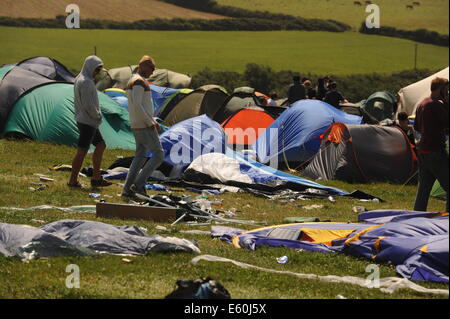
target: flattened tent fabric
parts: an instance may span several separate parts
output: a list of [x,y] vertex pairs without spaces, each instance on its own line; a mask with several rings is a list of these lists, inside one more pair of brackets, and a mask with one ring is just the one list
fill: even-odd
[[[73,84],[65,83],[48,83],[50,84],[40,86],[30,91],[19,99],[9,117],[2,135],[11,135],[19,133],[34,140],[43,141],[72,146],[76,146],[78,141],[79,134],[74,117],[74,91]],[[117,148],[135,150],[135,144],[134,138],[130,128],[128,112],[103,93],[98,92],[100,105],[103,116],[103,120],[99,128],[106,143],[109,149]]]
[[324,102],[316,100],[302,100],[293,104],[290,108],[283,112],[267,130],[261,134],[251,148],[256,152],[258,160],[262,163],[267,163],[271,161],[294,163],[301,163],[311,158],[320,149],[320,137],[330,125],[336,122],[341,122],[351,124],[360,124],[362,120],[361,117],[345,113]]
[[389,262],[396,266],[397,273],[403,277],[413,280],[443,282],[449,283],[449,228],[448,213],[438,213],[403,211],[374,211],[361,214],[359,220],[364,222],[367,218],[367,223],[305,223],[270,226],[249,231],[221,226],[212,226],[212,235],[233,244],[236,248],[245,248],[254,250],[262,246],[277,247],[283,247],[321,252],[341,252],[351,256],[364,257],[376,262]]
[[[130,65],[125,67],[115,68],[103,72],[97,77],[98,81],[96,85],[98,90],[103,91],[109,88],[117,88],[124,89],[126,86],[133,73],[136,73],[138,65]],[[159,86],[180,89],[189,87],[192,78],[187,75],[164,69],[155,69],[153,73],[148,80],[151,83]]]
[[303,176],[314,179],[332,180],[336,179],[345,181],[349,183],[364,183],[378,181],[401,183],[405,182],[415,173],[417,166],[417,159],[414,151],[406,135],[398,127],[392,127],[369,125],[355,125],[339,123],[335,123],[325,132],[320,149],[313,159],[303,172]]
[[261,133],[274,122],[274,118],[262,109],[258,108],[247,108],[238,111],[224,122],[223,121],[222,125],[228,137],[228,144],[235,145],[242,145],[247,146],[253,144]]
[[20,62],[16,65],[2,68],[4,74],[0,84],[0,132],[4,129],[8,116],[17,101],[22,95],[27,93],[31,89],[44,84],[56,82],[73,82],[74,78],[66,68],[58,62],[52,59],[43,57],[37,57]]
[[203,184],[221,184],[239,187],[273,192],[278,190],[287,189],[295,191],[304,191],[309,188],[319,189],[324,191],[329,195],[348,195],[347,192],[334,188],[321,185],[312,181],[285,173],[251,160],[238,153],[228,149],[225,154],[217,153],[208,153],[198,157],[192,162],[183,174],[183,180]]
[[163,237],[159,235],[147,235],[141,228],[134,226],[116,226],[100,222],[79,220],[60,220],[37,228],[26,225],[20,225],[0,223],[0,255],[17,257],[26,260],[36,258],[71,256],[94,256],[100,253],[142,255],[152,252],[177,252],[200,253],[198,246],[189,240],[172,237]]
[[214,118],[215,114],[217,113],[219,108],[224,102],[227,99],[228,95],[220,86],[203,86],[193,91],[183,98],[178,103],[172,104],[170,108],[166,106],[159,116],[164,120],[164,124],[170,126],[185,120],[191,118],[204,114],[208,115],[210,118]]
[[395,106],[396,101],[395,96],[391,93],[387,91],[379,91],[381,92],[376,92],[369,96],[367,100],[363,101],[361,107],[368,113],[377,120],[381,121],[385,119],[392,119],[394,114],[396,105]]
[[448,67],[426,78],[415,83],[409,85],[399,90],[398,94],[400,97],[400,101],[399,105],[398,112],[405,112],[409,115],[414,115],[417,106],[420,102],[431,94],[431,82],[434,78],[439,77],[449,79],[449,67]]

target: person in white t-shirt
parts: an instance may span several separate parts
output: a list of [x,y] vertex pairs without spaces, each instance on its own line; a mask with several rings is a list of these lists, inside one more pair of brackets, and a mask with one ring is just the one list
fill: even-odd
[[[128,97],[128,107],[132,131],[134,135],[136,143],[136,153],[129,170],[122,194],[125,197],[130,197],[136,194],[147,195],[145,187],[146,182],[153,172],[162,162],[164,157],[164,153],[158,136],[159,124],[153,119],[154,111],[150,87],[146,79],[152,74],[155,69],[155,61],[149,56],[143,56],[139,62],[138,73],[133,75],[130,79],[127,85],[126,90]],[[151,157],[147,162],[149,152],[153,153]]]

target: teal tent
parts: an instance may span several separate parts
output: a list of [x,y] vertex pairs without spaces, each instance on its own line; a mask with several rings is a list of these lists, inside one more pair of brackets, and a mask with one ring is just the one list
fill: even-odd
[[[2,135],[7,136],[13,136],[22,135],[37,141],[43,141],[72,146],[76,146],[79,134],[74,117],[74,91],[73,84],[69,83],[50,83],[37,87],[20,97],[9,115]],[[103,115],[103,120],[100,126],[100,130],[109,149],[119,148],[122,149],[135,149],[135,143],[133,135],[130,129],[129,118],[128,112],[106,95],[104,93],[98,92],[101,110]]]
[[377,120],[382,121],[386,119],[392,119],[395,111],[396,111],[396,97],[391,93],[387,91],[379,91],[381,92],[376,92],[370,96],[367,100],[364,100],[359,103],[363,109]]

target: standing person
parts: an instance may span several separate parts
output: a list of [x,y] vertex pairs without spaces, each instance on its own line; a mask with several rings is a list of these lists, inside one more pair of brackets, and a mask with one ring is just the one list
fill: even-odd
[[[127,85],[126,90],[129,102],[129,110],[131,126],[136,142],[136,153],[129,170],[122,194],[125,197],[132,197],[135,193],[147,196],[145,186],[146,182],[156,168],[162,163],[164,156],[158,133],[159,129],[159,124],[153,119],[154,111],[150,88],[148,83],[145,79],[149,77],[155,69],[155,61],[149,56],[143,56],[139,62],[138,73],[132,76]],[[152,153],[151,158],[147,161],[148,152]]]
[[278,95],[276,91],[271,91],[269,94],[270,99],[269,100],[267,105],[270,106],[277,106]]
[[103,155],[106,145],[98,128],[102,120],[102,116],[99,104],[97,90],[95,85],[94,78],[103,68],[103,63],[101,59],[96,56],[88,56],[85,60],[82,70],[75,80],[74,85],[74,100],[75,118],[79,132],[78,148],[72,162],[72,167],[71,176],[68,185],[70,187],[81,188],[81,184],[78,181],[78,176],[82,166],[85,157],[92,143],[95,147],[93,158],[93,175],[91,181],[91,187],[109,186],[111,183],[103,179],[100,172],[100,168]]
[[414,210],[419,211],[426,211],[430,194],[434,183],[437,179],[446,193],[446,211],[449,212],[449,155],[445,147],[445,137],[449,129],[449,81],[444,78],[434,78],[431,84],[431,95],[420,103],[416,110],[416,115],[414,125],[414,129],[418,131],[422,136],[416,146],[419,160],[418,187],[414,206]]
[[297,76],[293,76],[293,84],[289,87],[288,94],[288,101],[290,105],[294,103],[299,100],[306,99],[306,93],[305,88],[301,82],[300,81],[300,76],[296,75]]
[[326,94],[324,99],[324,103],[325,102],[333,106],[338,109],[340,109],[340,103],[347,103],[347,101],[337,89],[337,86],[336,82],[331,82],[328,86],[329,90]]

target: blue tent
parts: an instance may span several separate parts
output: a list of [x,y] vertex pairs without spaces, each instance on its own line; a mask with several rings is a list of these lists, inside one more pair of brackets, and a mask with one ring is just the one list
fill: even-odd
[[258,160],[264,164],[274,160],[281,162],[299,163],[308,160],[319,150],[321,141],[320,137],[330,125],[336,122],[342,122],[348,124],[361,124],[362,118],[358,116],[348,114],[339,110],[324,102],[316,100],[302,100],[293,104],[290,108],[283,112],[279,118],[262,134],[261,134],[252,147],[256,152]]
[[270,226],[249,231],[233,228],[216,226],[212,228],[212,235],[233,244],[236,248],[245,248],[254,250],[262,246],[291,248],[322,252],[341,252],[352,256],[363,257],[376,262],[387,262],[396,266],[397,273],[406,278],[413,280],[443,282],[449,283],[449,222],[448,213],[440,213],[388,210],[380,210],[363,213],[359,215],[359,220],[367,223],[302,223]]

